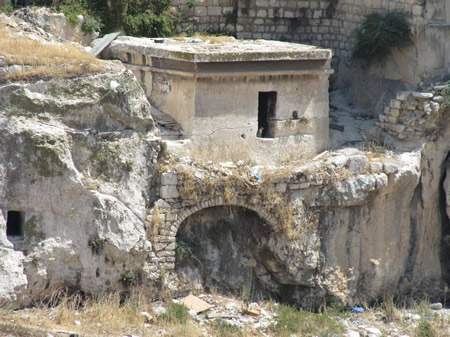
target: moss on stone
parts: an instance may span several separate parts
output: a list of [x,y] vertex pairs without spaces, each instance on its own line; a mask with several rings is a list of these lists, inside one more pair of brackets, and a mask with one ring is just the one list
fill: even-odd
[[38,175],[48,178],[56,176],[62,176],[65,165],[61,160],[61,158],[64,154],[64,150],[60,148],[59,140],[53,138],[49,135],[40,135],[32,134],[26,137],[25,136],[24,155],[25,162],[31,165],[36,171]]
[[24,237],[28,240],[29,240],[33,239],[37,241],[41,241],[46,239],[46,237],[44,233],[38,229],[38,226],[37,221],[35,216],[33,216],[25,222],[24,227]]
[[86,165],[94,169],[95,173],[100,177],[106,181],[110,181],[111,177],[114,175],[114,171],[118,170],[122,172],[132,172],[134,169],[134,162],[131,160],[126,160],[122,159],[122,150],[118,142],[99,142],[89,149],[92,153],[88,160],[87,159]]

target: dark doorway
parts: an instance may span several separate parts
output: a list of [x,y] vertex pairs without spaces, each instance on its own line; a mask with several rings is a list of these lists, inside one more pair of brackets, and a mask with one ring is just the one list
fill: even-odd
[[6,229],[8,238],[9,237],[13,237],[18,238],[23,237],[24,233],[23,228],[24,219],[24,215],[23,212],[17,211],[8,211],[7,214],[7,222]]
[[259,92],[258,101],[258,126],[257,137],[264,138],[271,138],[271,134],[269,124],[269,120],[273,119],[275,115],[276,104],[277,100],[277,92],[272,91],[270,92]]

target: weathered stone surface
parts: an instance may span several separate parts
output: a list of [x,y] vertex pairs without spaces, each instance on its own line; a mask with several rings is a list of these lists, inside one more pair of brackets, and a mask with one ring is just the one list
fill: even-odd
[[[155,130],[150,114],[150,107],[143,92],[132,75],[122,68],[119,72],[85,76],[66,80],[56,79],[28,85],[11,85],[0,87],[0,189],[2,197],[0,201],[0,263],[9,268],[0,270],[0,298],[28,301],[63,285],[76,287],[88,292],[96,292],[121,288],[120,277],[124,272],[139,273],[144,280],[152,277],[146,266],[146,261],[152,251],[152,246],[147,237],[144,224],[151,183],[160,140],[153,138]],[[23,238],[7,237],[5,229],[9,210],[21,211],[23,215]],[[124,84],[126,92],[109,91],[111,80]]]
[[25,13],[20,11],[18,16],[24,20],[33,24],[42,29],[46,32],[52,34],[55,38],[69,41],[80,42],[88,46],[98,35],[98,33],[85,34],[82,30],[83,16],[78,16],[78,24],[74,26],[66,18],[64,14],[60,13],[52,13],[47,7],[40,8],[32,8]]
[[346,167],[354,174],[360,174],[366,172],[368,163],[368,159],[367,156],[363,155],[359,155],[355,156],[351,156],[348,160],[346,164]]
[[161,176],[161,185],[177,185],[178,181],[178,177],[176,173],[169,172],[167,173],[162,173]]
[[175,185],[166,185],[160,187],[160,194],[161,198],[171,199],[175,199],[179,197],[179,194]]

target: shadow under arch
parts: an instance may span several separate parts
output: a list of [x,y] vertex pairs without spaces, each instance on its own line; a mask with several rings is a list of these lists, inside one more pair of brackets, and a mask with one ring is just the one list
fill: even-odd
[[261,218],[257,212],[247,207],[234,205],[219,205],[201,209],[184,218],[178,227],[176,238],[176,249],[175,272],[180,278],[190,284],[188,288],[194,284],[201,287],[207,291],[214,290],[230,295],[240,296],[247,300],[265,299],[271,293],[270,289],[277,288],[276,282],[269,276],[277,262],[277,258],[268,245],[274,230],[272,226],[266,224],[266,220]]

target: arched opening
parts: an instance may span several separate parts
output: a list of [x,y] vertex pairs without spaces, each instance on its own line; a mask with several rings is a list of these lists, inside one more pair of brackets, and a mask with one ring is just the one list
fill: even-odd
[[[272,298],[286,302],[299,304],[305,294],[310,293],[311,286],[307,286],[301,281],[295,279],[295,274],[310,277],[314,270],[304,270],[301,266],[292,275],[292,260],[287,257],[286,238],[282,233],[276,232],[254,211],[241,206],[216,206],[201,210],[191,215],[181,223],[176,236],[176,257],[175,270],[180,280],[184,281],[188,289],[199,288],[205,291],[214,291],[228,295],[239,296],[243,299],[251,301]],[[303,257],[297,256],[294,260],[299,261]]]
[[272,231],[256,213],[243,207],[233,206],[219,206],[204,209],[191,215],[181,224],[176,237],[176,271],[181,278],[201,284],[205,290],[215,289],[227,294],[255,298],[261,298],[261,284],[258,276],[262,273],[267,273],[260,260],[263,249],[266,245]]

